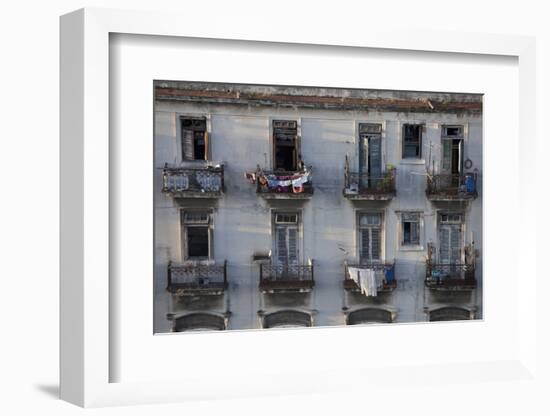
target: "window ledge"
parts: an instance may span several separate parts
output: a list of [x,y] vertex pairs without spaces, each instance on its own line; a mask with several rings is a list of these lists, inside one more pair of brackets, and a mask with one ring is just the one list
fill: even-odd
[[424,251],[425,249],[423,245],[401,245],[400,247],[400,251],[409,251],[411,252]]
[[423,165],[426,163],[424,159],[417,159],[411,158],[407,158],[405,159],[401,159],[400,164],[405,165]]

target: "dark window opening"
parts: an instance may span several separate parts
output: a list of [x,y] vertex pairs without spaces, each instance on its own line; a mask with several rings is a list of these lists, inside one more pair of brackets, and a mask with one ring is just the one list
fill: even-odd
[[273,127],[274,150],[275,158],[275,169],[287,171],[296,171],[298,168],[299,157],[298,142],[297,121],[273,120]]
[[195,227],[187,227],[187,236],[188,258],[205,258],[209,257],[209,227]]
[[422,144],[421,141],[422,125],[416,124],[403,124],[403,147],[402,151],[403,155],[403,158],[421,158],[422,154],[421,149]]
[[420,227],[419,214],[410,213],[408,214],[403,214],[402,225],[403,232],[402,245],[420,245]]
[[207,160],[207,142],[208,136],[206,126],[206,119],[202,118],[182,118],[182,138],[183,160]]

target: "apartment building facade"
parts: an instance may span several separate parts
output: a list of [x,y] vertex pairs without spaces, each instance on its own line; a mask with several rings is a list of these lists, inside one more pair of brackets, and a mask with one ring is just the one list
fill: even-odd
[[155,283],[155,332],[198,330],[254,329],[293,326],[316,326],[477,319],[482,318],[482,95],[460,94],[156,81],[154,125]]

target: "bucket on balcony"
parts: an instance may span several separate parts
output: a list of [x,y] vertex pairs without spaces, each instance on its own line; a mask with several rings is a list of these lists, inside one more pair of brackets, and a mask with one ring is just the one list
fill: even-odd
[[395,275],[395,271],[394,267],[388,267],[384,269],[384,277],[387,283],[390,283],[394,281]]
[[465,183],[466,191],[469,193],[474,193],[476,189],[475,180],[474,174],[470,173],[469,173],[465,175]]

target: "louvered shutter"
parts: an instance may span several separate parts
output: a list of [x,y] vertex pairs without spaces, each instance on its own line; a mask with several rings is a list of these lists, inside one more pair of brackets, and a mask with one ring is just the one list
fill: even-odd
[[440,251],[439,255],[441,263],[448,264],[451,262],[451,242],[450,235],[451,231],[449,225],[442,225],[440,228]]
[[207,131],[205,131],[204,134],[204,144],[205,142],[204,158],[205,160],[209,160],[209,135]]
[[458,225],[452,225],[450,232],[450,240],[451,251],[450,253],[451,257],[451,261],[454,265],[460,263],[461,257],[461,249],[460,245],[461,235],[461,227]]
[[381,175],[381,140],[380,136],[370,136],[369,139],[369,143],[368,147],[369,157],[370,176],[374,178],[379,178]]
[[293,227],[290,227],[287,229],[288,233],[288,260],[290,264],[297,264],[298,258],[298,254],[297,233],[297,229]]
[[184,130],[183,129],[182,134],[183,159],[186,160],[194,160],[194,131],[192,130]]
[[370,230],[367,228],[360,230],[360,259],[361,263],[362,263],[370,261],[370,247],[371,243],[370,234]]
[[411,222],[410,228],[411,232],[411,243],[414,244],[419,244],[420,241],[419,236],[419,222]]
[[450,140],[442,140],[442,149],[443,147],[442,156],[442,173],[447,174],[451,173],[451,163],[452,145],[452,141]]
[[371,233],[371,260],[380,260],[380,248],[381,244],[380,239],[380,229],[378,228],[372,228],[370,229]]
[[280,264],[287,264],[287,252],[286,231],[286,227],[279,227],[276,229],[277,249],[277,259]]

